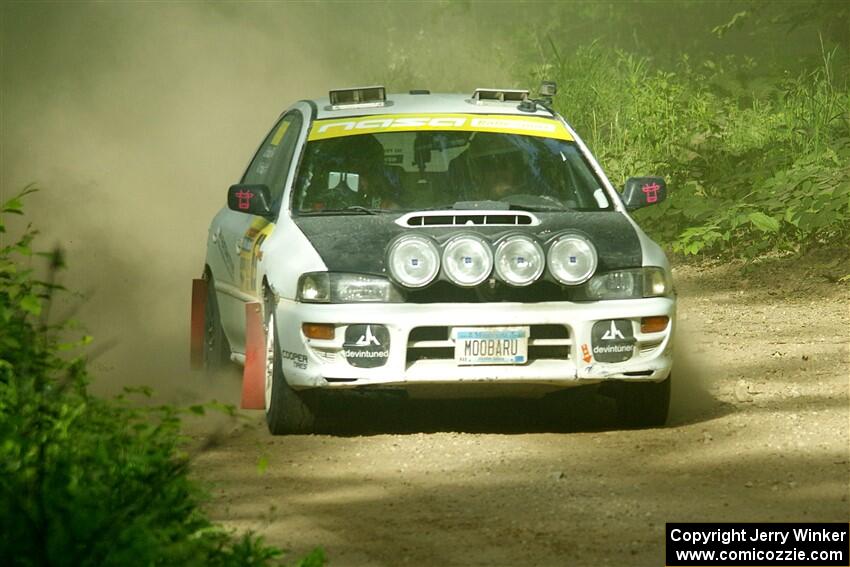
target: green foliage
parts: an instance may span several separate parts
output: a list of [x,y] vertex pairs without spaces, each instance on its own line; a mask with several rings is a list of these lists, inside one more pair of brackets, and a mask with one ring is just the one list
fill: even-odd
[[[127,395],[110,402],[88,394],[85,358],[65,356],[70,346],[88,343],[88,338],[68,343],[62,341],[68,325],[50,323],[49,313],[53,295],[62,289],[52,280],[63,263],[58,251],[48,254],[50,265],[48,281],[39,280],[30,266],[34,253],[30,245],[36,233],[29,227],[13,243],[0,247],[0,504],[0,562],[4,565],[169,565],[242,566],[278,564],[279,550],[266,546],[255,534],[235,535],[213,525],[200,510],[202,495],[188,476],[190,458],[182,448],[179,410],[132,403]],[[23,198],[32,188],[2,205],[2,214],[21,214]],[[323,565],[324,557],[319,550],[298,564],[313,567]],[[150,396],[150,390],[142,388],[128,394]],[[0,233],[5,233],[4,215],[0,215]],[[186,412],[198,413],[204,410],[194,406]]]
[[721,38],[732,31],[746,29],[751,35],[758,31],[769,32],[778,26],[789,32],[804,26],[813,26],[828,37],[833,43],[846,45],[850,37],[850,6],[843,0],[796,0],[792,2],[776,2],[768,0],[750,0],[738,6],[744,9],[733,14],[730,20],[713,28],[711,32]]
[[324,551],[321,549],[315,549],[297,562],[291,567],[321,567],[325,564],[326,558]]
[[633,175],[665,175],[671,190],[667,202],[636,213],[652,235],[682,254],[721,253],[751,258],[768,251],[798,250],[811,244],[840,242],[850,235],[850,96],[846,75],[835,76],[835,51],[822,50],[820,66],[798,76],[764,76],[756,60],[730,57],[695,64],[685,55],[672,70],[653,69],[650,59],[590,44],[563,58],[552,46],[550,59],[534,69],[531,82],[546,78],[557,80],[562,94],[556,98],[556,107],[584,138],[617,186]]

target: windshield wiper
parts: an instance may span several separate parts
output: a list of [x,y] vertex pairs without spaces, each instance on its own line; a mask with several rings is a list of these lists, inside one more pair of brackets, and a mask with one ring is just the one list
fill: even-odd
[[560,212],[572,210],[562,205],[556,204],[547,205],[549,204],[530,205],[520,204],[504,200],[497,201],[493,200],[482,200],[480,201],[459,201],[450,206],[435,207],[421,210],[474,210],[519,210],[531,212]]
[[519,210],[531,212],[563,212],[573,210],[566,207],[558,205],[541,205],[533,206],[510,203],[510,210]]
[[373,208],[357,205],[348,206],[348,207],[328,209],[324,209],[317,211],[312,211],[300,212],[299,215],[306,216],[318,216],[327,214],[331,215],[362,214],[375,215],[385,213],[393,213],[394,211],[388,209],[378,208]]

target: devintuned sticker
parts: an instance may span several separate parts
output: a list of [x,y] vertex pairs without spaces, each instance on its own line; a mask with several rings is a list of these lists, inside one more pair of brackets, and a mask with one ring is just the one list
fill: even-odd
[[594,325],[592,331],[592,347],[593,357],[599,362],[620,362],[628,360],[633,356],[635,341],[632,328],[632,321],[623,319],[598,321]]
[[364,324],[349,325],[346,330],[343,352],[349,364],[356,367],[367,368],[379,367],[385,364],[389,353],[390,340],[389,333],[386,327],[382,325]]

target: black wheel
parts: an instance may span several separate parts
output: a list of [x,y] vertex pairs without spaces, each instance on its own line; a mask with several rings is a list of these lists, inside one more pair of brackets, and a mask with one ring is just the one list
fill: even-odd
[[662,382],[624,383],[619,385],[616,396],[618,420],[622,426],[633,428],[656,427],[665,425],[668,415],[671,392],[671,375]]
[[205,308],[203,367],[206,372],[211,374],[219,371],[230,364],[230,348],[222,327],[213,278],[210,274],[207,278],[207,294]]
[[297,392],[289,386],[283,373],[279,342],[274,311],[271,302],[267,299],[264,306],[264,328],[266,335],[266,357],[265,398],[266,420],[270,433],[277,435],[312,432],[315,424],[315,400],[310,400],[312,392]]

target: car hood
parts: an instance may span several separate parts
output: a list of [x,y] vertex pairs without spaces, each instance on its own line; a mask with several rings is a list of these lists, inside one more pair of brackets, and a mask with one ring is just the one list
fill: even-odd
[[536,226],[503,226],[403,227],[395,222],[399,215],[384,214],[372,215],[339,215],[294,217],[294,222],[307,237],[330,271],[375,274],[383,275],[387,273],[386,252],[389,242],[401,233],[426,234],[442,242],[460,233],[474,233],[493,241],[506,234],[522,233],[537,236],[543,243],[564,230],[584,233],[597,248],[600,272],[642,266],[642,252],[638,236],[626,216],[618,212],[584,212],[534,213],[542,222]]

